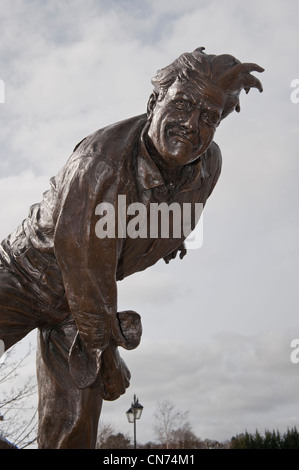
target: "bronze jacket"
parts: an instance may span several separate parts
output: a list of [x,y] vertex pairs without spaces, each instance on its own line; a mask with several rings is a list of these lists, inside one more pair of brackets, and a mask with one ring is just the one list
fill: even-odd
[[[21,283],[30,283],[42,312],[55,324],[71,314],[75,320],[81,340],[88,350],[97,354],[106,349],[113,334],[118,345],[127,346],[114,322],[117,310],[117,282],[130,274],[143,270],[153,265],[160,259],[177,249],[184,239],[183,234],[180,238],[170,237],[128,237],[126,231],[119,233],[119,196],[125,197],[126,208],[136,202],[141,203],[148,209],[152,203],[177,203],[182,207],[187,202],[194,208],[195,203],[205,204],[217,181],[221,170],[221,152],[214,142],[200,159],[185,167],[179,181],[167,186],[158,167],[147,151],[143,137],[147,127],[146,115],[141,115],[109,126],[99,130],[84,139],[75,148],[69,159],[58,175],[50,180],[50,189],[44,193],[42,201],[32,206],[28,216],[16,230],[2,242],[0,249],[2,265],[19,277]],[[103,202],[115,208],[116,231],[114,237],[99,238],[96,228],[100,219],[98,209]],[[132,220],[132,214],[126,214],[126,225]]]

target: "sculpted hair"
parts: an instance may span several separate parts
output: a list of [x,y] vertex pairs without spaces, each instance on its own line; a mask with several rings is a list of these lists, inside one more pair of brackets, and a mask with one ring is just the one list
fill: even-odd
[[233,56],[228,54],[219,55],[205,54],[204,47],[200,47],[191,53],[184,53],[172,63],[168,66],[159,70],[153,78],[154,92],[158,100],[163,99],[169,87],[177,80],[183,82],[189,80],[194,80],[199,87],[203,89],[208,87],[212,88],[214,87],[221,88],[227,97],[224,109],[221,118],[222,120],[230,113],[235,110],[240,113],[239,93],[244,89],[247,94],[251,88],[257,88],[261,93],[263,90],[261,82],[254,76],[249,73],[253,71],[264,72],[263,68],[253,63],[242,63]]

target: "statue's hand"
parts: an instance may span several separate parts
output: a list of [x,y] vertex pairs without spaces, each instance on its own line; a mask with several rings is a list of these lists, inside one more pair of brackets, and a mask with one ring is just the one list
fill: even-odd
[[100,349],[88,349],[81,340],[79,332],[76,336],[71,349],[69,358],[70,372],[78,388],[85,388],[92,385],[100,373],[101,377],[101,386],[103,398],[107,400],[113,400],[119,397],[129,385],[130,373],[126,365],[119,355],[118,346],[121,346],[128,350],[136,348],[140,343],[142,332],[142,327],[140,315],[133,311],[122,311],[113,316],[111,323],[111,337],[107,347]]
[[102,352],[100,349],[92,350],[93,351],[88,350],[82,341],[79,333],[77,332],[69,354],[69,362],[70,372],[72,377],[78,388],[82,389],[92,385],[95,381],[98,375],[99,370],[101,365],[101,360]]
[[99,376],[101,392],[102,398],[109,401],[117,399],[120,395],[124,394],[127,387],[129,386],[131,374],[124,361],[120,356],[117,346],[121,346],[128,350],[136,348],[139,344],[141,339],[142,331],[141,319],[139,314],[133,311],[122,311],[117,313],[116,322],[119,325],[114,325],[115,330],[112,331],[112,338],[109,346],[102,354],[100,371]]
[[168,264],[171,259],[175,259],[175,258],[180,251],[180,259],[184,259],[182,258],[187,254],[187,250],[184,241],[178,248],[171,253],[167,255],[163,258],[166,264]]
[[[116,336],[114,330],[112,331],[113,337],[115,341],[118,345],[123,347],[128,350],[135,349],[139,345],[141,338],[142,333],[142,329],[141,318],[139,314],[131,310],[126,311],[122,311],[117,313],[117,323],[119,328]],[[119,330],[120,330],[121,335],[119,334]]]
[[121,395],[125,393],[126,389],[130,384],[131,375],[129,370],[120,355],[117,346],[121,346],[126,349],[135,349],[139,345],[142,333],[141,319],[139,314],[131,310],[122,311],[117,313],[112,331],[112,338],[108,347],[102,354],[102,358],[99,379],[100,381],[101,395],[104,400],[115,400]]
[[118,399],[121,395],[125,393],[126,388],[129,388],[131,375],[129,370],[119,353],[118,347],[112,343],[102,354],[102,360],[98,380],[101,396],[104,400],[111,401]]

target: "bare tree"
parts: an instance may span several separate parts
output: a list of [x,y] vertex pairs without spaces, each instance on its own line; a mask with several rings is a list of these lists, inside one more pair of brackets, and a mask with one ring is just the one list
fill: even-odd
[[172,438],[171,445],[173,448],[180,449],[188,449],[199,448],[199,447],[201,443],[200,439],[193,433],[190,423],[187,421],[180,427],[174,430],[172,434]]
[[109,438],[109,437],[115,433],[115,430],[112,424],[108,423],[103,422],[105,421],[100,421],[98,432],[96,448],[99,449],[104,448],[105,444]]
[[108,423],[108,424],[104,422],[100,424],[98,434],[97,444],[96,449],[128,449],[132,448],[131,441],[128,436],[121,433],[117,433],[112,425]]
[[188,419],[188,412],[182,412],[176,409],[174,404],[165,399],[162,403],[158,402],[157,410],[154,415],[154,431],[156,436],[160,443],[165,445],[167,449],[172,447],[177,448],[184,446],[187,437],[194,436],[191,430],[191,425]]
[[[36,441],[37,429],[37,408],[36,403],[37,391],[36,378],[33,376],[29,376],[22,380],[22,373],[26,367],[32,356],[33,351],[30,345],[28,350],[21,358],[15,359],[14,354],[14,347],[6,353],[6,357],[4,361],[0,363],[0,437],[4,438],[19,448],[25,448]],[[21,380],[20,385],[15,384]]]

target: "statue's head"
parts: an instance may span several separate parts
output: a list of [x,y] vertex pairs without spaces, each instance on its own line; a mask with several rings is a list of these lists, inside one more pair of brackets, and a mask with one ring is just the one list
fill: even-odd
[[205,152],[211,143],[217,127],[224,118],[233,111],[240,112],[239,94],[244,89],[247,94],[252,86],[262,92],[261,82],[249,72],[256,71],[261,73],[264,69],[253,63],[242,63],[230,55],[209,55],[203,52],[204,47],[196,49],[193,53],[184,53],[170,65],[158,71],[152,82],[154,89],[148,103],[148,118],[149,124],[148,135],[152,144],[161,157],[170,164],[184,165],[192,162]]

